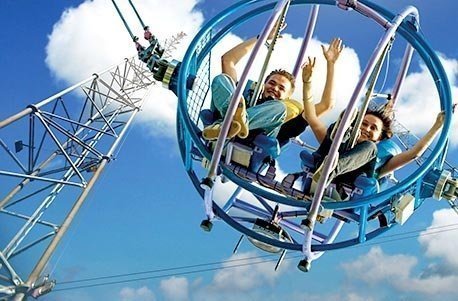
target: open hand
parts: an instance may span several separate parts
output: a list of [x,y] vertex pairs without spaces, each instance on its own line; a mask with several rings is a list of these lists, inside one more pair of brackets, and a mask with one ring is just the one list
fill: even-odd
[[324,45],[321,45],[323,53],[323,54],[328,62],[335,63],[337,60],[344,47],[340,38],[334,38],[331,42],[327,49]]

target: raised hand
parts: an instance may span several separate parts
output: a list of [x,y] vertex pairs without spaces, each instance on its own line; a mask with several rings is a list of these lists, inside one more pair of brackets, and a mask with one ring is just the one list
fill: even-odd
[[337,60],[344,47],[341,39],[339,38],[334,38],[327,49],[324,45],[321,45],[323,53],[323,54],[328,62],[335,63]]
[[316,58],[314,57],[308,57],[308,61],[302,65],[302,79],[303,83],[306,83],[311,82],[312,72],[313,74],[313,69],[315,66]]

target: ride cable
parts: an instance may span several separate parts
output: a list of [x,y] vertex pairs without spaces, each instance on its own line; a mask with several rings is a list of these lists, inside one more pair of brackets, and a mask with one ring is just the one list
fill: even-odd
[[268,51],[261,69],[255,89],[253,93],[253,97],[250,100],[249,106],[255,106],[258,99],[262,89],[263,85],[263,80],[273,52],[277,41],[280,36],[281,31],[285,25],[285,19],[290,5],[290,1],[287,1],[286,5],[284,6],[279,18],[274,28],[275,28],[274,35],[271,42],[268,47]]

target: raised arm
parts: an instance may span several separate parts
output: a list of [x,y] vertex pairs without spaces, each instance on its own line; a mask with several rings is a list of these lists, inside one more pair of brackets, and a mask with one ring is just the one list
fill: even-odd
[[[222,72],[228,75],[236,82],[238,81],[236,69],[235,67],[240,60],[252,50],[258,38],[254,37],[239,44],[225,53],[221,58]],[[269,34],[268,40],[272,40],[274,36],[276,27],[275,25]],[[286,27],[286,23],[283,23],[283,27],[279,30],[282,31]]]
[[393,157],[381,168],[379,175],[381,177],[400,168],[422,155],[431,143],[441,128],[444,122],[445,112],[440,112],[437,116],[435,123],[433,125],[429,130],[412,148]]
[[228,75],[236,82],[238,81],[237,74],[235,67],[238,62],[247,54],[251,51],[257,40],[256,36],[247,40],[239,44],[224,54],[221,58],[222,72]]
[[324,45],[321,45],[323,53],[327,63],[327,71],[326,80],[324,88],[322,95],[321,101],[315,105],[315,110],[318,117],[322,116],[325,113],[332,109],[334,105],[334,69],[335,63],[339,57],[343,49],[342,39],[338,38],[334,38],[327,49]]
[[308,57],[308,62],[302,66],[303,95],[303,100],[304,110],[302,116],[308,123],[314,134],[320,144],[324,139],[327,131],[325,124],[319,120],[315,110],[315,106],[313,103],[313,99],[311,89],[311,82],[313,71],[315,64],[315,58]]

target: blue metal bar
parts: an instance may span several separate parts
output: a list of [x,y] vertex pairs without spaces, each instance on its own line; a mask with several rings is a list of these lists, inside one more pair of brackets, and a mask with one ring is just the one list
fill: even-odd
[[367,222],[368,208],[366,204],[365,206],[361,206],[359,209],[360,213],[359,228],[358,239],[359,237],[359,242],[362,243],[366,241],[366,228]]
[[[424,61],[428,69],[435,80],[436,86],[440,96],[441,106],[447,112],[445,123],[437,144],[428,160],[422,165],[416,173],[409,176],[397,186],[388,189],[374,196],[366,197],[356,201],[329,203],[323,203],[324,208],[335,209],[357,208],[363,205],[371,205],[381,201],[384,207],[391,197],[395,194],[412,189],[419,177],[427,172],[445,150],[448,133],[450,129],[451,107],[451,95],[447,77],[436,54],[429,46],[423,36],[413,29],[410,22],[403,21],[397,30],[400,35],[410,43]],[[208,23],[196,37],[191,44],[183,61],[179,76],[178,92],[179,100],[179,105],[186,113],[186,101],[187,93],[185,84],[188,75],[186,71],[191,58],[196,58],[193,47],[197,47],[200,37],[213,28],[217,28],[219,23],[239,8],[259,1],[248,1],[243,3],[238,3],[227,10],[218,15],[214,22]],[[300,202],[283,196],[279,196],[264,189],[255,186],[233,175],[231,171],[223,167],[223,173],[236,184],[261,196],[273,201],[298,207],[310,206],[310,202]],[[211,154],[203,144],[195,130],[195,125],[190,121],[188,116],[183,117],[184,130],[188,130],[198,149],[206,158],[210,158]],[[358,244],[358,238],[348,240],[328,245],[311,245],[311,251],[319,251],[336,249]],[[359,3],[366,5],[376,11],[384,18],[391,20],[397,16],[367,0],[360,0]],[[199,55],[203,55],[211,49],[226,33],[219,31]],[[369,240],[390,229],[392,225],[388,227],[380,228],[366,234],[366,239]],[[311,1],[302,0],[298,1],[292,1],[292,5],[316,3],[331,5],[336,3],[332,1]],[[225,221],[233,227],[243,233],[250,231],[237,223],[231,221],[229,216]],[[203,193],[199,185],[199,180],[193,172],[189,171],[190,176],[199,193]],[[215,203],[213,207],[218,216],[224,219],[224,214]],[[224,30],[228,31],[244,20],[238,19]],[[272,243],[267,240],[250,233],[249,235],[267,243]],[[297,250],[301,249],[301,245],[294,245],[290,248]],[[379,20],[375,22],[386,23],[381,25],[386,27],[389,23]],[[257,8],[257,12],[261,13],[262,8]],[[265,5],[272,8],[273,4]]]
[[274,213],[274,211],[272,207],[268,204],[266,200],[260,196],[256,195],[254,195],[255,197],[261,204],[266,210],[272,214]]
[[234,192],[223,207],[222,210],[226,212],[228,212],[230,209],[234,204],[237,200],[242,191],[242,187],[238,186]]

